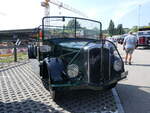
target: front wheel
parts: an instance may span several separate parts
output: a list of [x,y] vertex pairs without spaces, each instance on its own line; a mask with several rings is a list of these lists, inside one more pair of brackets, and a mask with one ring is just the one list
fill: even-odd
[[52,87],[49,87],[49,91],[52,98],[52,100],[56,101],[58,97],[58,94],[56,90],[52,89]]
[[59,100],[58,99],[60,95],[59,96],[60,93],[57,89],[56,87],[55,89],[50,86],[51,83],[50,80],[44,79],[42,79],[42,82],[45,88],[45,89],[49,91],[53,101]]
[[111,89],[115,87],[116,87],[117,83],[112,83],[114,84],[109,85],[109,89]]

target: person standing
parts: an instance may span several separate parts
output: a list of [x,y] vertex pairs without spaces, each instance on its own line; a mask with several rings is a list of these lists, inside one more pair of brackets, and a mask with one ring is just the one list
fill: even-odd
[[[127,62],[129,63],[129,65],[131,65],[132,55],[135,48],[136,48],[136,44],[137,44],[137,37],[133,35],[133,33],[132,32],[129,32],[129,34],[124,38],[124,42],[123,42],[123,50],[125,50],[126,53],[126,56],[125,56],[125,64],[127,64]],[[128,59],[129,58],[129,59]],[[128,60],[128,61],[127,61]]]

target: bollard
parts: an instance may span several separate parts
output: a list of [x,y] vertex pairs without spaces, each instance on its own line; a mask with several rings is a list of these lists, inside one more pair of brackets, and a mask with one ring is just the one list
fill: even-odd
[[17,49],[15,45],[14,48],[14,62],[17,62]]

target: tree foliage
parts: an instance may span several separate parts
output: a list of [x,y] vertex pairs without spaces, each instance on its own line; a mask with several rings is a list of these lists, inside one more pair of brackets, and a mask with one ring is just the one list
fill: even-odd
[[117,35],[121,35],[125,33],[123,27],[123,25],[122,24],[118,24],[117,28],[116,29],[116,33]]
[[[125,27],[124,29],[122,24],[118,24],[118,25],[115,29],[115,25],[113,21],[111,19],[109,25],[109,26],[107,30],[108,34],[112,37],[114,35],[121,35],[125,33],[126,32],[126,28]],[[105,32],[106,32],[106,31],[105,30]]]
[[113,21],[111,19],[110,21],[108,29],[108,32],[111,37],[115,34],[115,26]]
[[131,29],[132,32],[137,32],[138,30],[138,26],[133,26]]
[[67,27],[75,29],[73,28],[75,28],[75,24],[76,24],[76,28],[81,28],[81,27],[78,21],[75,22],[75,19],[73,19],[69,21],[67,25]]

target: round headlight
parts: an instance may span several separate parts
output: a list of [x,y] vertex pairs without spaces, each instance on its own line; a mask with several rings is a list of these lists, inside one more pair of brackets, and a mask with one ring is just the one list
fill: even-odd
[[114,60],[114,65],[113,66],[115,71],[120,71],[122,68],[122,64],[121,60],[116,60],[115,62]]
[[75,64],[70,64],[71,65],[68,65],[67,69],[67,73],[71,79],[72,78],[73,78],[77,76],[79,72],[79,67]]

